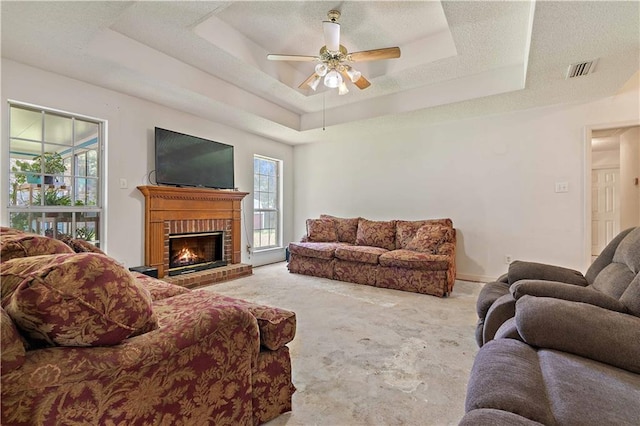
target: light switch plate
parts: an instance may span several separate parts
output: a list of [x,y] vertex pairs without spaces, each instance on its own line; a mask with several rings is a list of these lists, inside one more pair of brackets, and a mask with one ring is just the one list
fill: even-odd
[[556,182],[555,185],[555,192],[558,193],[564,193],[569,192],[569,183],[567,182]]

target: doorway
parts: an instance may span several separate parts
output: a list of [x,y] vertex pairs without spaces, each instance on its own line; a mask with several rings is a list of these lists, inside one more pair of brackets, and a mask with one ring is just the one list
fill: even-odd
[[593,261],[601,253],[604,248],[620,231],[620,168],[594,168],[592,170],[592,239],[591,243],[592,247],[591,255]]
[[585,252],[588,266],[602,250],[620,231],[633,226],[640,226],[640,187],[637,182],[640,175],[640,125],[636,123],[604,128],[588,128],[586,134],[587,138],[586,142],[585,181]]

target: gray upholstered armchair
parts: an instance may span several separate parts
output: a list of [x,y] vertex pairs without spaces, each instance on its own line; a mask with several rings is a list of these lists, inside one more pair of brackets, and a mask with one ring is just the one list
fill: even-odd
[[629,287],[640,270],[640,228],[631,228],[622,232],[611,241],[590,267],[585,275],[577,271],[561,267],[531,262],[516,261],[511,264],[508,272],[496,281],[485,285],[477,299],[477,311],[479,318],[476,333],[476,339],[479,347],[496,337],[517,337],[518,332],[515,325],[516,301],[525,295],[553,298],[585,303],[618,312],[627,313],[636,309],[640,310],[640,292]]
[[517,300],[514,324],[520,339],[498,338],[487,343],[479,351],[475,359],[467,389],[465,408],[466,413],[459,426],[496,425],[540,426],[545,425],[578,425],[589,426],[612,425],[637,425],[640,418],[640,315],[640,275],[636,275],[620,300],[633,301],[627,308],[628,313],[623,313],[590,304],[553,298],[524,295]]

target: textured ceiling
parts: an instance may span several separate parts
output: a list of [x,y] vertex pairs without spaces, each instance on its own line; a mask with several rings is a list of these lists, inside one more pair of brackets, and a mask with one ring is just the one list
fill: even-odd
[[[270,138],[293,144],[348,137],[364,137],[381,129],[452,120],[559,103],[581,102],[612,95],[640,68],[640,2],[460,1],[445,2],[431,1],[303,1],[211,2],[207,1],[73,2],[2,2],[2,56],[20,62],[156,102]],[[322,23],[330,9],[340,9],[341,43],[351,52],[399,45],[403,53],[400,59],[354,64],[373,84],[362,92],[351,84],[349,94],[339,97],[335,91],[321,90],[317,93],[297,88],[313,71],[314,63],[267,62],[266,53],[315,55],[323,44]],[[568,64],[599,58],[595,73],[565,81]]]

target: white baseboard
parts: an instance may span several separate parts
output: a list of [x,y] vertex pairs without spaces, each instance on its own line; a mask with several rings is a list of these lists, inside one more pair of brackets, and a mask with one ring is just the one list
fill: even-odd
[[480,275],[465,274],[461,273],[457,273],[456,275],[456,279],[467,281],[486,283],[495,281],[497,277],[492,277]]

